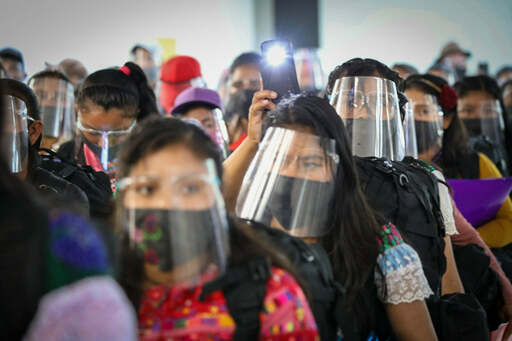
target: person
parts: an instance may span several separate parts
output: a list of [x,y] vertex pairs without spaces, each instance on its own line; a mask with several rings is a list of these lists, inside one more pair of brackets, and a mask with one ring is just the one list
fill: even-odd
[[488,76],[480,75],[481,76],[465,77],[453,86],[459,95],[459,100],[457,106],[458,114],[465,126],[470,138],[470,144],[475,150],[483,153],[491,159],[496,165],[502,174],[508,175],[512,158],[512,127],[509,128],[500,88],[494,79]]
[[191,87],[179,94],[176,99],[174,107],[171,111],[171,114],[177,117],[192,120],[196,120],[200,125],[218,145],[227,157],[227,149],[229,142],[229,137],[222,113],[222,106],[220,96],[216,91],[204,88]]
[[5,153],[11,172],[21,180],[30,184],[41,194],[61,204],[65,204],[68,208],[87,217],[90,211],[90,207],[88,198],[81,188],[44,168],[41,162],[39,151],[44,127],[41,121],[37,99],[31,89],[23,83],[9,79],[1,79],[0,83],[4,100],[4,111],[9,120],[4,123],[3,142],[10,146]]
[[65,160],[73,160],[79,165],[89,165],[96,171],[100,171],[108,173],[111,179],[112,193],[116,191],[117,153],[121,144],[138,122],[152,115],[158,114],[155,96],[141,68],[132,62],[128,62],[123,67],[116,69],[104,69],[90,74],[80,87],[80,91],[76,100],[77,104],[77,135],[74,140],[62,144],[58,151],[58,155]]
[[247,90],[245,89],[258,90],[261,88],[261,77],[259,67],[262,58],[260,54],[253,52],[245,52],[236,57],[232,63],[229,70],[229,78],[228,82],[229,86],[229,94],[231,95],[240,90]]
[[132,60],[135,64],[139,65],[144,72],[148,80],[150,87],[154,90],[157,88],[158,74],[159,69],[158,50],[157,46],[152,45],[143,43],[138,43],[134,45],[130,51],[130,53]]
[[512,65],[505,65],[499,69],[496,74],[495,78],[498,83],[499,86],[502,87],[508,81],[512,80]]
[[430,74],[441,78],[445,80],[450,84],[451,84],[455,83],[454,78],[451,68],[441,63],[437,63],[433,65],[427,70],[427,74]]
[[27,75],[25,70],[25,66],[24,59],[22,53],[18,50],[9,46],[4,48],[0,49],[0,62],[6,71],[9,78],[17,80],[21,82],[25,80]]
[[442,49],[440,55],[437,59],[434,64],[440,64],[446,66],[451,72],[454,77],[454,82],[458,81],[464,77],[466,73],[467,64],[467,60],[471,57],[471,52],[464,50],[455,42],[452,41],[445,44]]
[[[194,124],[173,118],[155,118],[144,122],[134,130],[120,154],[120,189],[117,201],[119,212],[118,217],[121,242],[121,265],[119,280],[138,312],[140,339],[145,340],[175,338],[184,340],[212,338],[220,340],[241,339],[290,339],[313,340],[317,338],[317,328],[304,293],[290,272],[286,259],[264,241],[255,238],[244,224],[226,215],[216,173],[222,175],[221,155],[217,146],[203,130]],[[261,257],[271,264],[269,272],[258,262]],[[258,289],[248,291],[254,281],[262,282]],[[246,310],[239,308],[252,301]],[[248,270],[250,278],[245,277]]]
[[[5,150],[13,146],[4,139],[7,125],[11,124],[12,112],[6,111],[5,96],[0,96],[0,172],[0,186],[4,203],[1,208],[0,220],[1,232],[0,244],[2,252],[0,266],[6,279],[0,282],[0,326],[4,338],[11,340],[18,340],[22,338],[35,314],[41,297],[46,293],[90,276],[109,275],[111,271],[109,255],[104,242],[97,230],[87,221],[79,215],[50,206],[36,194],[34,190],[12,173],[8,164],[10,160]],[[0,84],[0,92],[4,92],[3,85]]]
[[314,94],[320,95],[325,86],[325,78],[317,50],[303,48],[295,51],[294,54],[294,60],[297,71],[297,78],[301,91]]
[[[276,106],[267,98],[272,98],[271,91],[261,91],[255,95],[250,115],[257,123],[263,117],[266,109],[272,108],[263,121],[263,129],[249,129],[250,134],[245,143],[256,143],[263,135],[260,146],[249,167],[242,183],[236,206],[237,216],[286,232],[293,236],[321,246],[332,265],[334,276],[344,289],[344,309],[350,313],[336,313],[343,337],[349,340],[366,339],[372,331],[381,339],[386,339],[392,335],[398,340],[437,340],[424,300],[432,293],[424,274],[418,256],[411,247],[404,243],[395,227],[375,216],[362,194],[346,131],[340,118],[326,100],[312,95],[300,95],[283,100]],[[399,293],[397,283],[392,280],[394,271],[401,271],[410,281],[401,282],[402,288],[408,288]],[[393,269],[383,265],[393,263],[398,251],[410,260]],[[413,316],[414,325],[402,321]],[[226,172],[233,165],[225,162]]]
[[205,83],[203,79],[200,64],[195,58],[188,56],[175,56],[162,64],[160,72],[161,89],[160,90],[160,104],[164,111],[164,114],[169,114],[174,105],[174,102],[177,96],[183,91],[190,87],[205,87]]
[[227,124],[227,128],[231,143],[229,149],[233,151],[244,141],[248,134],[247,132],[249,123],[248,121],[249,109],[251,105],[253,97],[256,92],[256,90],[247,89],[238,91],[229,97],[229,100],[225,108],[225,112],[224,117]]
[[88,72],[84,65],[79,61],[75,59],[70,58],[66,58],[59,62],[57,67],[60,71],[64,73],[73,85],[75,89],[87,78]]
[[29,80],[28,84],[37,96],[43,125],[41,147],[47,149],[58,148],[59,144],[74,137],[75,118],[74,107],[74,90],[73,85],[70,79],[60,71],[46,70],[34,74]]
[[413,66],[409,64],[405,63],[395,63],[391,68],[393,71],[397,72],[400,77],[405,80],[405,79],[411,75],[417,74],[419,73],[417,69]]
[[[495,165],[484,155],[475,152],[469,148],[464,126],[459,117],[457,93],[443,79],[430,75],[415,75],[405,81],[405,93],[412,103],[420,103],[419,110],[432,112],[426,107],[432,105],[434,100],[439,104],[432,110],[436,111],[441,110],[443,123],[439,122],[439,112],[436,113],[436,123],[431,123],[426,119],[419,125],[424,125],[426,129],[420,128],[426,133],[417,135],[419,144],[423,144],[428,152],[419,155],[429,162],[433,162],[441,168],[446,178],[480,179],[502,177]],[[496,218],[481,226],[476,226],[480,235],[489,247],[502,247],[512,242],[512,202],[507,199],[498,212]],[[439,146],[439,129],[442,123],[442,140]],[[426,98],[431,102],[427,103]]]

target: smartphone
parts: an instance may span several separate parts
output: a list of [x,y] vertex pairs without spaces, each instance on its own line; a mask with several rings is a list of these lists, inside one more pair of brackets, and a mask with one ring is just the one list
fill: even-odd
[[263,88],[266,90],[273,90],[278,94],[278,98],[273,101],[277,103],[282,98],[292,94],[296,94],[300,93],[296,70],[293,55],[293,48],[291,42],[284,40],[268,40],[261,43],[262,60],[260,64],[260,71],[263,83]]

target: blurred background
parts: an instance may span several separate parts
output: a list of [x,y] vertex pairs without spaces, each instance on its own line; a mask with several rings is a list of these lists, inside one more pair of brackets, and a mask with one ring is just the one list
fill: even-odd
[[222,72],[240,52],[259,49],[259,42],[285,34],[294,36],[295,47],[316,47],[326,73],[330,72],[334,66],[352,57],[372,57],[390,65],[396,62],[408,62],[424,72],[439,55],[442,45],[449,41],[456,41],[461,47],[473,53],[468,63],[468,74],[476,73],[478,62],[487,62],[491,73],[512,59],[512,0],[466,0],[462,1],[436,0],[427,1],[419,0],[397,1],[363,0],[359,1],[345,0],[163,0],[142,1],[136,0],[42,0],[2,0],[0,28],[0,45],[17,47],[25,55],[28,75],[43,68],[45,62],[53,64],[69,56],[82,61],[90,72],[102,68],[121,64],[129,58],[130,49],[136,42],[162,38],[172,41],[174,53],[194,56],[200,63],[208,86],[215,87]]

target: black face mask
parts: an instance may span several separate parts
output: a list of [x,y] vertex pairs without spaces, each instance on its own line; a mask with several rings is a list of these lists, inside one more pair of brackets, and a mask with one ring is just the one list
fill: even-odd
[[437,122],[415,121],[416,137],[417,137],[418,153],[422,154],[427,151],[438,143],[439,136],[437,131],[438,127]]
[[63,109],[56,106],[42,106],[40,109],[41,119],[43,123],[43,135],[51,137],[59,137],[61,128],[61,117],[57,113]]
[[[171,271],[174,267],[185,264],[200,255],[198,253],[208,250],[209,245],[213,245],[214,239],[215,228],[212,222],[212,218],[210,210],[189,211],[180,210],[136,209],[135,214],[136,230],[143,234],[145,240],[141,243],[136,243],[137,248],[143,253],[146,262],[156,265],[163,271]],[[210,252],[205,256],[211,256]]]
[[321,229],[327,226],[331,205],[333,199],[334,187],[331,182],[323,182],[285,176],[279,175],[276,180],[269,203],[269,208],[271,216],[275,217],[284,228],[289,231],[293,228],[313,228],[317,226]]
[[467,130],[469,135],[473,137],[480,136],[482,133],[482,128],[481,124],[482,124],[481,119],[464,119],[462,120]]

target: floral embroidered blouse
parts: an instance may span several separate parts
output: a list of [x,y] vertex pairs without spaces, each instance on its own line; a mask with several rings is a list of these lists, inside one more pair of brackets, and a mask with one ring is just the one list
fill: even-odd
[[[145,292],[141,301],[138,317],[139,321],[139,332],[141,340],[231,340],[235,330],[235,323],[228,310],[222,291],[216,291],[206,296],[203,301],[198,300],[203,287],[198,287],[186,289],[176,287],[158,286]],[[273,266],[266,288],[266,294],[260,314],[260,340],[319,340],[317,329],[312,313],[302,290],[293,277],[285,271]]]

